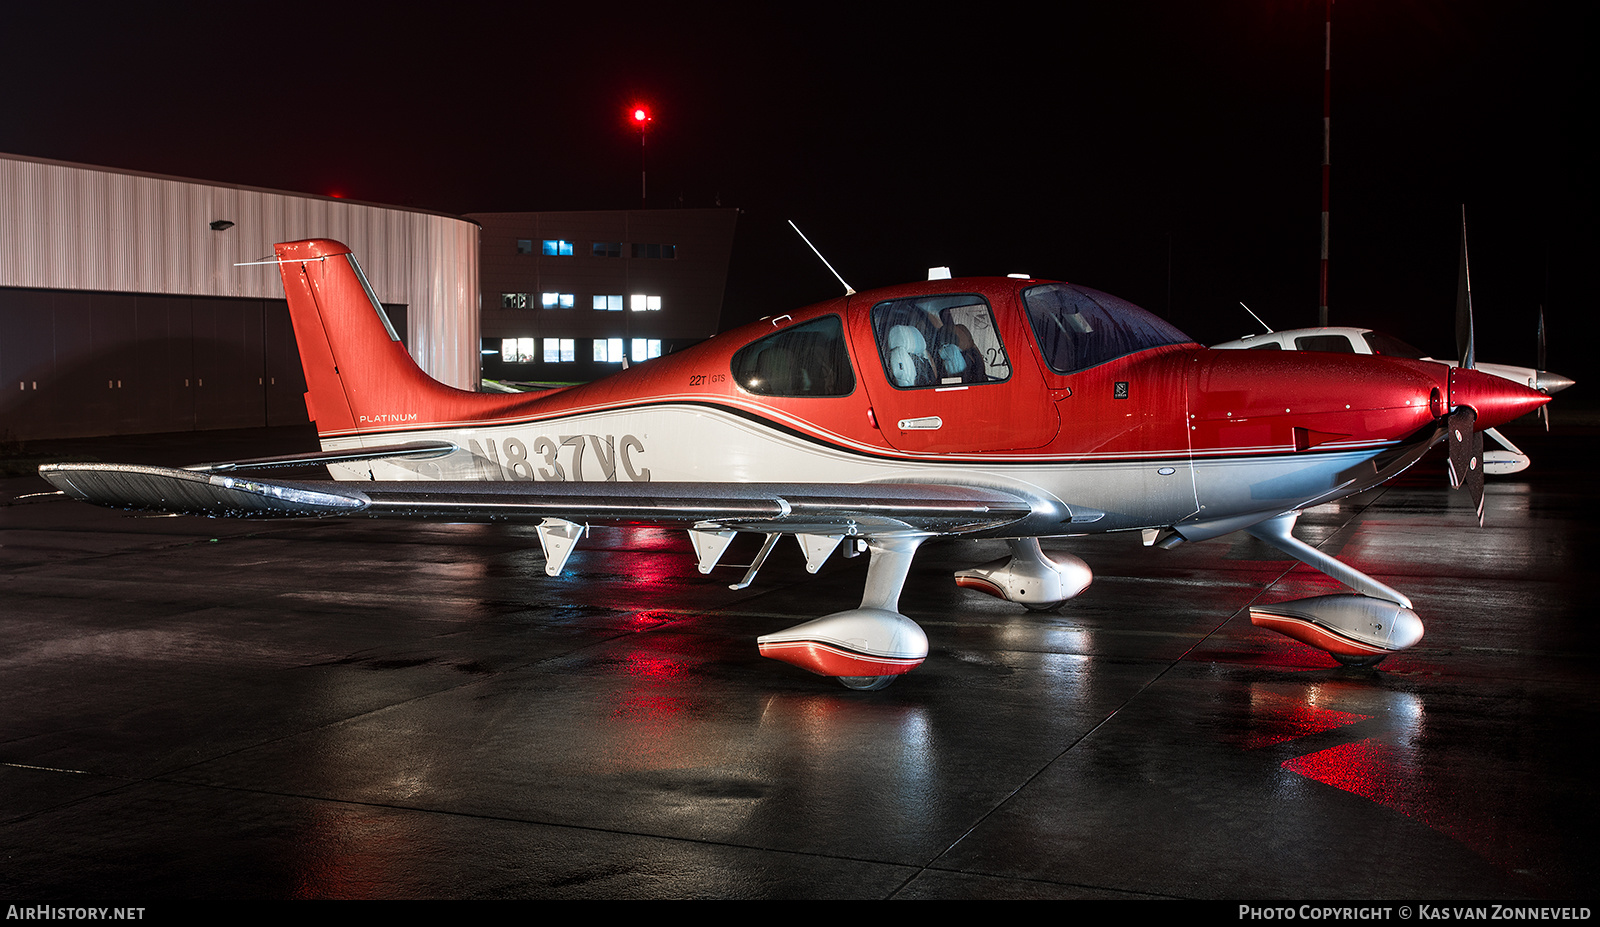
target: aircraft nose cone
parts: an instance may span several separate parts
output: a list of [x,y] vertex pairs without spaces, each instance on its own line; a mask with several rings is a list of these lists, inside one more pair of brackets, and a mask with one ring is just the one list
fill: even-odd
[[1564,376],[1547,371],[1537,371],[1535,385],[1538,390],[1552,395],[1573,385],[1575,381]]
[[1449,404],[1453,407],[1472,406],[1477,411],[1476,428],[1482,430],[1504,424],[1531,412],[1551,399],[1548,394],[1509,380],[1471,369],[1451,368]]

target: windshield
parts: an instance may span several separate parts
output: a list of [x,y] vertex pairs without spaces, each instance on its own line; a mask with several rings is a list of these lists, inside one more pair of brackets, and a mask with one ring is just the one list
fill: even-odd
[[1075,372],[1146,349],[1166,345],[1192,343],[1192,339],[1170,324],[1126,300],[1089,288],[1057,283],[1033,287],[1023,291],[1023,299],[1040,349],[1047,364],[1057,373]]

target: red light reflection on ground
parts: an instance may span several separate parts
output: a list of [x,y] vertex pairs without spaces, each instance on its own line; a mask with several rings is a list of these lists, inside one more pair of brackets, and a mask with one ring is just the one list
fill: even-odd
[[632,613],[625,620],[624,627],[629,630],[636,631],[647,630],[665,624],[684,619],[684,614],[660,610],[651,610]]
[[645,653],[633,653],[624,662],[624,667],[627,674],[632,677],[656,681],[670,679],[683,675],[685,671],[683,664],[679,661]]
[[1441,803],[1429,779],[1413,766],[1413,750],[1371,738],[1318,751],[1283,762],[1282,767],[1287,770],[1356,795],[1417,820],[1470,846],[1482,853],[1487,849],[1473,839],[1463,820],[1454,820]]
[[630,584],[643,584],[650,585],[672,583],[680,580],[684,574],[682,563],[670,558],[634,556],[628,561],[627,578]]
[[1486,811],[1484,801],[1461,801],[1461,783],[1454,777],[1427,766],[1420,748],[1408,738],[1398,738],[1394,732],[1331,747],[1283,761],[1282,769],[1360,797],[1419,822],[1466,845],[1481,856],[1508,868],[1515,868],[1519,852],[1524,851],[1529,838],[1513,826],[1507,831],[1508,820],[1498,820],[1494,811]]
[[1245,740],[1245,749],[1257,749],[1366,720],[1373,716],[1316,707],[1306,703],[1303,699],[1267,692],[1251,691],[1251,729]]
[[1417,794],[1415,771],[1408,768],[1408,752],[1369,738],[1353,743],[1340,745],[1288,760],[1282,764],[1283,768],[1319,782],[1359,795],[1372,801],[1414,817],[1425,803]]
[[613,719],[645,724],[653,728],[658,728],[670,721],[675,721],[690,707],[685,699],[673,696],[636,694],[617,704],[612,713]]

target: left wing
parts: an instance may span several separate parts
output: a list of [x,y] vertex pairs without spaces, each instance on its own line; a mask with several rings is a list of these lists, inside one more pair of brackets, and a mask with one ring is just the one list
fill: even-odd
[[72,498],[114,508],[217,517],[276,517],[343,516],[425,518],[464,521],[536,521],[556,519],[602,525],[650,525],[850,536],[887,533],[960,534],[999,528],[1027,517],[1034,509],[1029,499],[1001,490],[961,485],[910,483],[827,484],[662,482],[640,483],[538,483],[534,482],[263,480],[202,471],[127,464],[61,463],[40,466],[40,475]]
[[[767,537],[734,590],[748,587],[782,534],[795,534],[813,574],[847,537],[846,555],[871,552],[862,607],[822,618],[757,640],[762,653],[841,680],[852,688],[878,688],[922,662],[928,652],[926,635],[895,609],[916,547],[928,536],[999,529],[1030,517],[1036,508],[1031,500],[1007,491],[962,485],[909,483],[824,484],[663,482],[659,483],[267,480],[228,475],[216,464],[201,470],[124,464],[64,463],[40,466],[40,475],[68,496],[108,507],[195,515],[245,517],[358,516],[535,522],[549,575],[558,575],[589,524],[677,526],[688,530],[702,575],[714,569],[738,531],[762,531]],[[406,455],[437,453],[437,447],[399,448]]]

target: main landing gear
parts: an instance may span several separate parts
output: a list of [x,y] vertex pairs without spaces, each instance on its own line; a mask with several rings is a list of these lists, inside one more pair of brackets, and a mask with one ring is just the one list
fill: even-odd
[[848,688],[867,691],[880,690],[924,661],[929,651],[927,637],[919,625],[898,612],[898,599],[915,553],[926,536],[910,535],[867,538],[870,559],[862,605],[757,638],[760,654],[822,675],[835,677]]
[[1084,591],[1092,581],[1094,575],[1086,562],[1067,553],[1044,554],[1037,537],[1008,540],[1013,555],[966,570],[955,572],[955,580],[959,586],[972,589],[1023,605],[1033,611],[1050,611]]
[[[861,605],[758,638],[760,654],[839,680],[847,689],[877,691],[923,662],[929,651],[927,636],[917,624],[898,611],[898,600],[923,534],[866,538],[871,557]],[[1299,513],[1286,513],[1243,530],[1354,589],[1358,594],[1334,594],[1250,607],[1251,622],[1325,651],[1344,665],[1366,667],[1419,642],[1424,628],[1404,594],[1293,537],[1292,530]],[[1045,554],[1036,538],[1008,540],[1012,556],[955,573],[957,584],[1038,610],[1048,610],[1081,593],[1093,579],[1092,571],[1080,558],[1062,553]]]
[[[866,539],[871,558],[861,607],[833,614],[757,639],[761,654],[836,679],[847,688],[864,691],[880,690],[927,658],[928,640],[920,627],[898,611],[898,600],[913,557],[924,536],[893,536]],[[1048,609],[1081,592],[1092,581],[1092,572],[1084,561],[1066,554],[1044,555],[1036,538],[1009,540],[1013,556],[956,573],[957,584],[1037,609]]]

